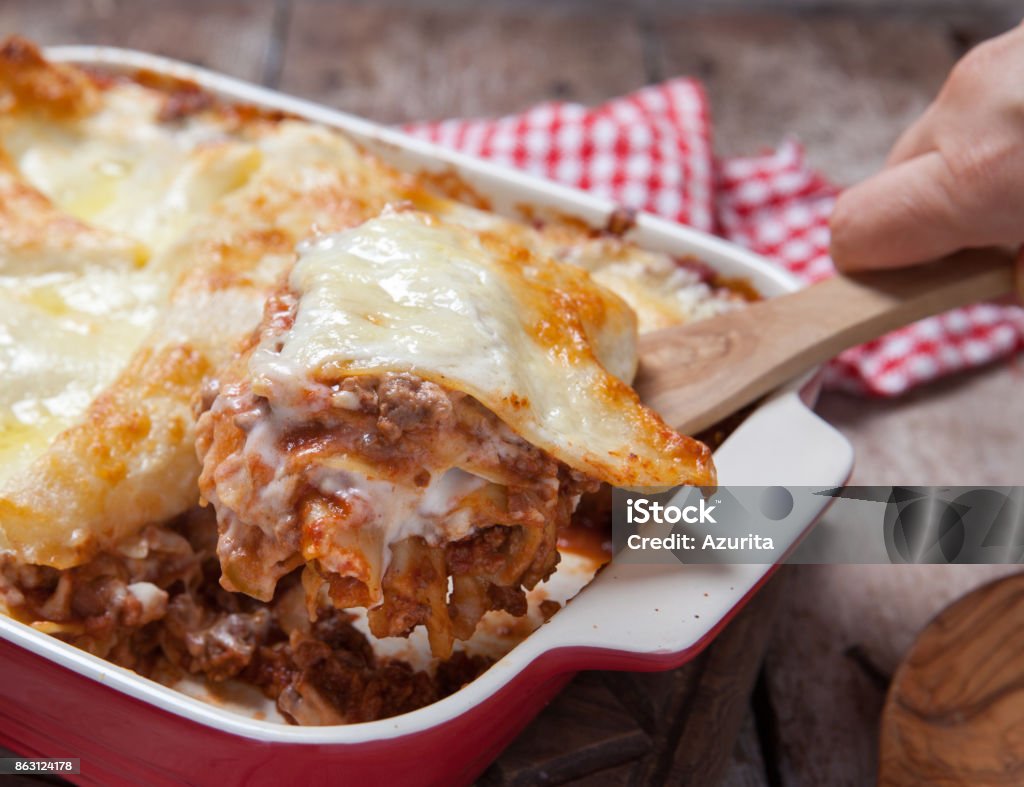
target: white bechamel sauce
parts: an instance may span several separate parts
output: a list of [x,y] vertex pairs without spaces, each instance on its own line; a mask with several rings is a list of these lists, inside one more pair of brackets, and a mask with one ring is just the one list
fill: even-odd
[[142,607],[142,622],[144,623],[161,618],[165,614],[168,597],[168,593],[150,582],[135,582],[126,586],[127,592],[138,600]]
[[[372,519],[364,525],[382,532],[385,547],[411,536],[419,536],[433,544],[462,539],[472,533],[471,511],[457,510],[464,498],[487,484],[486,480],[457,468],[452,468],[433,477],[426,487],[418,488],[368,476],[365,470],[346,470],[336,467],[322,467],[314,473],[313,483],[321,493],[365,506]],[[383,560],[386,568],[390,555],[390,549],[384,549]],[[330,569],[328,557],[320,561]]]
[[[294,526],[296,516],[293,500],[296,485],[303,481],[311,483],[320,493],[337,499],[360,511],[359,528],[376,535],[364,542],[364,551],[369,553],[371,542],[377,545],[373,559],[385,571],[390,562],[390,545],[410,536],[419,536],[434,544],[464,538],[473,532],[472,508],[460,508],[465,498],[489,484],[488,480],[456,467],[433,475],[425,487],[402,484],[385,478],[370,465],[353,457],[338,455],[328,458],[301,478],[287,467],[288,455],[281,447],[288,429],[305,413],[299,408],[283,406],[280,411],[267,412],[257,419],[246,436],[245,453],[272,471],[272,477],[259,487],[258,517],[245,523],[234,521],[231,528],[258,526],[270,539],[278,539]],[[327,571],[340,571],[344,566],[331,558],[335,550],[325,549],[318,559]],[[223,396],[215,403],[214,408],[228,408],[233,400]],[[337,533],[338,538],[351,537],[349,533]],[[348,551],[342,547],[336,552],[342,556]]]

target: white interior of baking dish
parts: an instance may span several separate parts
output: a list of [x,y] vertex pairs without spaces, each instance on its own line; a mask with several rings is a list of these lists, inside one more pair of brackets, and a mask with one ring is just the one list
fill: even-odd
[[[0,636],[48,659],[171,712],[226,731],[261,740],[315,743],[355,743],[404,735],[439,724],[480,703],[545,654],[563,648],[590,648],[636,656],[638,666],[645,656],[685,652],[705,640],[770,571],[768,564],[680,566],[622,565],[614,561],[575,600],[510,651],[480,678],[446,699],[406,715],[380,721],[333,727],[296,727],[256,719],[199,700],[146,679],[0,615]],[[516,206],[550,208],[602,227],[615,206],[607,200],[452,152],[356,117],[181,63],[142,53],[103,47],[59,47],[46,50],[51,59],[129,71],[144,69],[191,80],[229,99],[279,110],[343,130],[396,166],[412,170],[452,170],[489,200],[497,211],[516,216]],[[806,406],[795,383],[763,403],[714,454],[722,484],[834,486],[846,481],[852,464],[852,450],[847,441]],[[758,256],[712,236],[643,214],[629,237],[640,246],[679,255],[696,255],[726,275],[746,277],[763,294],[774,295],[795,289],[796,281]],[[781,525],[776,543],[793,545],[804,535],[828,500],[823,497],[820,507]]]

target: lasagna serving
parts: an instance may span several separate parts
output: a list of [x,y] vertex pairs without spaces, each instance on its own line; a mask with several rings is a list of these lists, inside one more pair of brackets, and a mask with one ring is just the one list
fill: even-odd
[[283,289],[269,301],[262,324],[239,359],[210,382],[208,411],[199,419],[199,449],[205,463],[199,489],[215,505],[221,525],[219,550],[225,586],[270,601],[278,580],[301,565],[309,609],[314,615],[324,595],[338,608],[369,607],[371,629],[376,636],[406,635],[417,625],[426,625],[435,654],[449,656],[454,638],[467,639],[487,610],[525,611],[525,591],[550,575],[557,562],[556,542],[584,492],[596,492],[600,483],[647,487],[714,483],[710,452],[703,444],[676,434],[645,406],[626,382],[636,369],[634,316],[629,307],[579,268],[557,262],[508,241],[502,232],[474,231],[421,213],[405,212],[374,218],[352,230],[314,240],[303,247]]
[[[0,46],[0,602],[10,615],[91,652],[170,684],[190,675],[216,685],[234,679],[260,688],[290,722],[310,724],[367,720],[413,709],[452,692],[488,666],[490,656],[473,651],[474,632],[491,619],[521,617],[539,601],[574,527],[593,518],[607,485],[662,486],[715,480],[708,448],[673,432],[632,392],[636,332],[734,309],[747,297],[698,262],[639,250],[623,238],[621,221],[599,232],[562,218],[502,218],[448,179],[397,171],[333,128],[219,100],[191,84],[149,74],[109,74],[48,62],[33,45],[15,38]],[[434,661],[422,666],[385,654],[382,641],[426,629]]]

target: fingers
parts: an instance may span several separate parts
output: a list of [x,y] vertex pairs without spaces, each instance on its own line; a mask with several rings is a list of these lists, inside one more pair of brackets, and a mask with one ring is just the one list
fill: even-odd
[[970,231],[970,219],[957,197],[959,192],[950,171],[939,152],[930,152],[889,168],[840,195],[831,220],[831,253],[836,266],[843,271],[864,270],[924,262],[962,248]]
[[991,244],[1018,245],[1024,237],[1021,209],[1024,199],[1024,86],[1020,79],[1024,63],[1024,26],[977,46],[957,64],[934,103],[896,142],[883,172],[841,194],[832,217],[832,256],[840,270],[858,270],[905,265],[934,259],[961,248]]

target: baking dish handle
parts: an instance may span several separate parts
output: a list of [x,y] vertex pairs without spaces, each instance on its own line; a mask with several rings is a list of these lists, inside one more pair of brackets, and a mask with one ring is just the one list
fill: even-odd
[[[614,559],[587,588],[526,642],[548,653],[569,648],[572,668],[658,669],[675,666],[695,656],[768,578],[777,566],[768,564],[661,565],[626,563]],[[853,465],[853,449],[844,437],[810,409],[795,387],[774,396],[750,416],[715,454],[720,479],[727,485],[832,487],[847,481]],[[797,521],[787,524],[787,553],[805,536],[832,500],[822,496],[820,505],[801,509]]]

